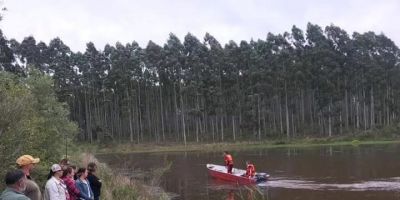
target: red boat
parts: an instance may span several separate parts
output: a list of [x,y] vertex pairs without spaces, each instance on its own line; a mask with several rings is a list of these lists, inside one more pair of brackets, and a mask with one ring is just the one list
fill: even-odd
[[212,164],[207,164],[207,166],[208,172],[211,177],[227,181],[235,182],[239,184],[253,184],[267,181],[269,175],[265,173],[258,173],[253,177],[250,178],[245,176],[242,175],[246,173],[246,170],[238,169],[233,167],[232,174],[227,173],[227,168],[224,166]]

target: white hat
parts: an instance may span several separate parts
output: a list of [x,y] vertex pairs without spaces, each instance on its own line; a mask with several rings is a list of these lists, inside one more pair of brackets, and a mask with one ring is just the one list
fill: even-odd
[[62,169],[60,165],[58,164],[53,164],[51,167],[52,172],[55,172],[63,170]]

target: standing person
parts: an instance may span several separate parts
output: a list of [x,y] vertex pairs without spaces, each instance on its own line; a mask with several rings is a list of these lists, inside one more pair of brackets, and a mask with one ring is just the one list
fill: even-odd
[[228,153],[230,152],[224,151],[224,158],[225,164],[227,168],[227,173],[232,174],[233,164],[233,160],[232,156]]
[[58,164],[53,164],[51,168],[50,174],[49,174],[51,178],[47,181],[45,188],[44,196],[44,200],[69,200],[69,195],[66,186],[62,180],[61,177],[63,173],[61,166]]
[[256,170],[255,172],[255,167],[250,161],[246,161],[246,177],[251,178],[255,176]]
[[75,200],[79,199],[80,195],[80,191],[79,190],[76,186],[75,179],[74,181],[75,170],[71,167],[73,166],[68,166],[70,167],[66,167],[66,168],[63,172],[63,176],[61,177],[65,184],[67,188],[67,190],[69,194],[70,200]]
[[19,169],[23,171],[26,178],[26,189],[24,192],[25,195],[32,200],[41,200],[42,196],[40,189],[38,185],[32,178],[30,174],[32,170],[36,165],[36,164],[40,162],[40,158],[35,158],[30,155],[22,155],[16,160],[16,164],[17,164]]
[[94,196],[94,200],[99,200],[99,199],[101,192],[102,183],[100,179],[96,176],[97,166],[94,162],[90,162],[92,163],[89,163],[87,168],[89,173],[87,179],[89,180],[91,188],[93,192]]
[[80,199],[83,200],[94,200],[94,195],[90,186],[90,184],[87,178],[88,176],[88,170],[85,168],[79,168],[77,174],[78,174],[78,178],[76,181],[76,187],[79,189],[80,193]]
[[2,193],[0,196],[0,200],[30,200],[30,198],[29,198],[23,194],[23,192],[26,188],[26,177],[23,171],[21,170],[14,170],[8,172],[5,177],[5,183],[7,187]]

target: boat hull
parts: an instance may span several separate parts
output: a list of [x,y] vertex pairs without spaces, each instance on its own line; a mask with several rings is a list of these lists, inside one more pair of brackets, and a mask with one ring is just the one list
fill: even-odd
[[207,167],[209,175],[214,178],[231,182],[234,182],[240,184],[254,184],[265,181],[270,176],[264,173],[256,173],[256,176],[250,178],[243,176],[242,175],[246,173],[246,171],[241,169],[233,168],[232,173],[232,174],[227,173],[227,170],[225,166],[211,164],[207,164]]

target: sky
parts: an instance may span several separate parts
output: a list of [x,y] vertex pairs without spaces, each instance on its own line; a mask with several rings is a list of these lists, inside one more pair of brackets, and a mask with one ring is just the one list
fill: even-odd
[[383,33],[400,46],[400,0],[274,0],[145,0],[141,1],[137,0],[2,0],[4,5],[7,9],[0,24],[0,28],[8,39],[14,38],[21,42],[25,36],[33,36],[37,41],[42,41],[48,44],[51,39],[58,37],[74,51],[85,51],[87,42],[93,42],[98,49],[103,49],[106,44],[114,45],[118,41],[124,44],[134,41],[138,42],[142,47],[146,47],[149,40],[161,45],[165,43],[170,33],[174,33],[183,41],[184,36],[190,32],[202,41],[206,32],[211,33],[222,45],[232,40],[238,43],[242,40],[261,39],[265,40],[268,32],[276,34],[291,30],[293,24],[305,31],[308,22],[324,27],[333,24],[342,28],[351,35],[354,31],[362,33],[368,31]]

